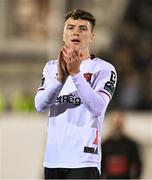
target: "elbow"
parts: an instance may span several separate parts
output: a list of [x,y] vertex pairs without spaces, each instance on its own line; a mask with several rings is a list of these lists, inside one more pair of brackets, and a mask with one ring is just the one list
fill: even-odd
[[101,116],[102,112],[102,110],[98,111],[96,111],[95,114],[96,118],[98,116]]
[[97,117],[102,115],[104,111],[105,113],[107,106],[107,104],[105,103],[102,102],[104,101],[100,101],[99,103],[98,101],[98,106],[96,105],[95,104],[92,108],[92,112],[91,112],[94,117]]
[[39,112],[43,112],[41,108],[39,107],[37,107],[35,106],[36,111]]
[[101,115],[102,113],[102,107],[101,109],[100,104],[98,107],[94,106],[88,106],[88,108],[87,108],[92,115],[93,117],[97,117]]
[[35,105],[35,108],[37,112],[43,112],[47,111],[48,108],[45,107],[40,105]]
[[37,112],[46,112],[51,106],[51,104],[47,103],[43,100],[42,99],[41,97],[37,96],[35,98],[35,108]]
[[35,103],[35,108],[37,112],[43,112],[43,108],[39,105]]
[[44,110],[44,108],[41,103],[40,104],[38,100],[35,96],[35,108],[37,112],[43,112]]

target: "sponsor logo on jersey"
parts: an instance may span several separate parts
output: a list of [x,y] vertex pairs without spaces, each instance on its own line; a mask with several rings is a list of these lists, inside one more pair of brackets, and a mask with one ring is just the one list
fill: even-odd
[[76,105],[80,105],[81,103],[81,99],[79,97],[75,97],[75,94],[67,94],[69,95],[64,95],[60,96],[56,99],[56,103],[72,103]]
[[111,71],[111,75],[110,80],[105,83],[104,89],[111,94],[111,97],[113,95],[115,88],[116,80],[116,76],[115,72]]

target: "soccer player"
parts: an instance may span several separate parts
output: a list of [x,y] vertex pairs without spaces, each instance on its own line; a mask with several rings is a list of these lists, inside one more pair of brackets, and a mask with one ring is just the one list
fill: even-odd
[[115,68],[109,63],[90,54],[89,48],[94,36],[95,19],[93,15],[83,10],[75,9],[66,14],[64,22],[65,22],[63,34],[63,38],[64,44],[59,53],[58,60],[50,60],[45,66],[43,72],[43,77],[42,82],[35,97],[35,104],[37,111],[41,112],[44,111],[50,111],[47,134],[47,140],[44,160],[43,164],[45,168],[44,174],[46,179],[51,179],[53,178],[58,179],[62,178],[69,179],[79,178],[92,179],[99,179],[101,156],[101,132],[102,124],[107,106],[112,97],[115,89],[117,78]]

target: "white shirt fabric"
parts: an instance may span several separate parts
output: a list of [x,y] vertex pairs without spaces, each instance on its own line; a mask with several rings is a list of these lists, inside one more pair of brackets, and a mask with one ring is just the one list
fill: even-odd
[[98,58],[90,59],[83,60],[80,66],[80,73],[73,76],[69,76],[65,83],[63,84],[56,79],[57,73],[57,60],[52,60],[47,63],[44,68],[43,73],[43,77],[42,82],[35,97],[35,105],[38,112],[50,110],[49,119],[47,133],[47,140],[43,166],[50,168],[70,168],[93,167],[97,167],[100,172],[101,152],[101,135],[102,125],[105,114],[106,109],[115,89],[117,78],[116,72],[114,67],[109,63],[105,61]]

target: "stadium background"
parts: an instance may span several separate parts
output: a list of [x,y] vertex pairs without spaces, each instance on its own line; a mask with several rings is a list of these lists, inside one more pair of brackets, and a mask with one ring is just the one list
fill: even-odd
[[[0,101],[0,178],[38,178],[42,178],[43,170],[42,163],[46,132],[47,120],[47,114],[43,113],[36,113],[34,108],[33,99],[37,88],[41,80],[41,72],[47,60],[56,58],[58,51],[62,45],[63,16],[69,10],[75,8],[81,8],[89,11],[94,14],[97,20],[97,25],[95,31],[96,35],[91,50],[94,54],[112,63],[116,67],[118,74],[118,82],[115,94],[106,114],[106,119],[108,119],[110,113],[115,109],[120,109],[124,111],[127,117],[127,121],[125,124],[125,129],[127,133],[141,144],[141,153],[143,161],[143,167],[142,178],[152,178],[151,158],[152,152],[152,61],[152,0],[54,0],[0,0]],[[105,120],[103,131],[103,138],[105,138],[110,129],[109,122]]]

